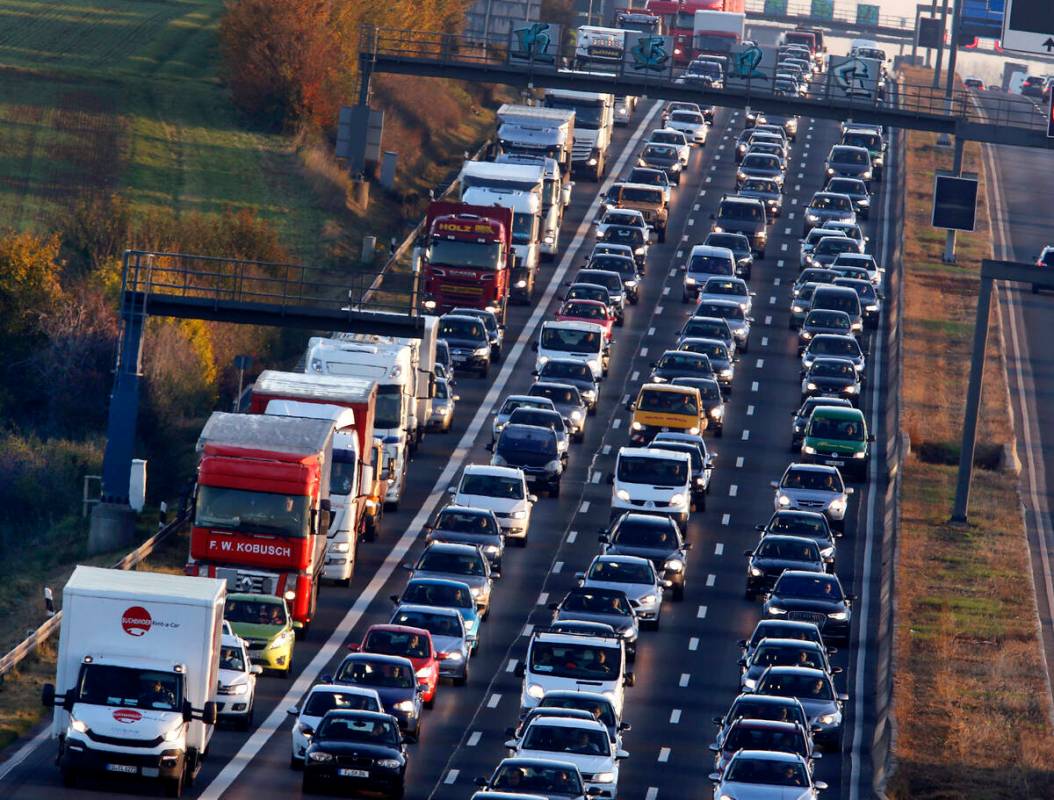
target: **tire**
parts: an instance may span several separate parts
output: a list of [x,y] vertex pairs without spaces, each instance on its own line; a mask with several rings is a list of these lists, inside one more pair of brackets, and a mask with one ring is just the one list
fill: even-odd
[[302,771],[304,766],[302,761],[291,755],[289,765],[291,770],[298,771]]
[[584,440],[584,431],[580,430],[572,436],[572,443],[582,443]]
[[614,325],[617,327],[624,327],[624,316],[620,316],[615,318]]
[[672,587],[673,599],[678,602],[683,601],[685,592],[685,588],[682,582],[681,584],[676,584]]
[[483,366],[479,368],[478,375],[481,379],[486,379],[488,376],[490,367],[490,363],[488,360]]
[[181,798],[183,793],[185,778],[185,770],[175,778],[166,780],[164,784],[165,796],[176,798]]
[[385,501],[383,505],[385,511],[390,511],[395,512],[399,510],[400,501]]
[[248,731],[252,728],[254,713],[254,703],[252,704],[248,712],[244,717],[240,719],[237,726],[240,731]]
[[453,684],[456,686],[464,686],[467,684],[469,675],[467,665],[464,675],[453,679]]

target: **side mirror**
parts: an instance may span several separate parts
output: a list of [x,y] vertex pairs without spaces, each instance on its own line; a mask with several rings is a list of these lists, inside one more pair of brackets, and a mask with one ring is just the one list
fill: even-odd
[[287,715],[292,716],[298,716],[300,712],[299,706],[292,706],[287,709]]
[[719,783],[721,780],[721,774],[717,772],[711,772],[708,776],[709,780],[715,783]]
[[46,683],[42,686],[41,695],[41,702],[44,707],[53,707],[55,704],[55,686],[50,683]]
[[518,662],[514,670],[514,675],[518,678],[523,678],[525,675],[525,667],[522,662]]
[[838,701],[844,703],[849,701],[849,695],[846,693],[840,693],[836,696]]
[[760,532],[765,530],[765,526],[760,524],[758,524],[754,526],[755,530]]
[[680,272],[685,273],[687,272],[687,265],[681,265],[680,270]]
[[842,674],[845,670],[841,667],[836,667],[838,666],[831,668],[831,674],[833,675],[837,675]]
[[251,670],[250,668],[250,673],[257,676],[263,674],[263,668],[259,665],[252,665]]
[[720,751],[720,747],[715,743],[710,743],[712,744],[708,745],[708,750],[709,750],[716,753]]
[[403,563],[399,566],[403,569],[408,571],[412,571],[413,569],[413,565],[409,563]]
[[779,487],[779,482],[777,481],[771,481],[770,484],[771,488],[776,489],[780,488]]
[[217,720],[218,713],[218,709],[215,702],[209,701],[204,704],[202,715],[202,720],[205,725],[215,725]]
[[540,373],[540,371],[536,369],[531,371],[531,375],[534,377],[538,377]]
[[361,643],[353,643],[347,644],[347,650],[350,652],[361,652]]
[[457,487],[452,485],[452,486],[447,487],[447,493],[452,494],[456,494],[457,490]]
[[821,781],[814,781],[813,786],[818,791],[824,791],[828,789],[828,783]]
[[635,411],[636,407],[636,406],[635,402],[631,401],[630,401],[626,403],[626,410],[631,412]]
[[586,576],[585,572],[576,572],[574,578],[575,576],[575,580],[580,581],[584,581]]
[[723,718],[720,716],[716,716],[712,717],[712,722],[716,725],[721,725],[723,722]]
[[851,495],[855,493],[855,489],[852,487],[846,487],[844,492],[848,495]]
[[738,664],[741,667],[746,667],[748,664],[747,659],[743,658],[739,659]]
[[457,402],[461,400],[460,396],[455,394],[455,395],[452,396],[452,400],[455,402]]
[[630,732],[632,729],[632,725],[627,722],[623,722],[619,724],[618,729],[621,732]]
[[508,749],[513,751],[516,747],[516,742],[514,739],[510,739],[504,742],[504,746]]
[[753,555],[753,551],[748,549],[743,551],[744,556],[746,557],[750,557]]
[[513,737],[515,737],[515,728],[511,727],[507,727],[504,732],[506,736]]
[[488,782],[485,777],[477,777],[474,781],[475,785],[482,788],[486,788]]
[[538,497],[534,494],[530,494],[528,497],[528,501],[533,504],[538,502]]
[[709,214],[709,220],[714,220],[716,219],[716,215],[713,213]]

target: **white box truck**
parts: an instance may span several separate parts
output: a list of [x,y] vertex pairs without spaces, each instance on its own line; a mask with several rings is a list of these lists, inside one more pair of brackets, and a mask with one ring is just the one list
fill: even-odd
[[58,743],[58,763],[66,786],[74,785],[80,773],[134,776],[163,781],[168,795],[179,797],[187,780],[195,774],[211,737],[216,718],[216,706],[210,699],[218,680],[226,583],[217,579],[77,566],[63,591],[63,603],[55,684],[44,684],[42,698],[44,705],[54,707],[51,735]]

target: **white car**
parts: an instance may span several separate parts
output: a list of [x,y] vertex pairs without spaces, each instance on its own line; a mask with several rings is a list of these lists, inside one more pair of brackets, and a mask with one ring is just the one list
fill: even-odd
[[609,736],[608,729],[598,721],[594,720],[546,716],[541,716],[532,721],[519,739],[510,740],[505,743],[511,757],[546,759],[553,758],[574,764],[581,773],[587,793],[593,797],[616,798],[618,790],[619,761],[629,756],[627,752],[613,749]]
[[833,528],[840,531],[844,530],[844,522],[849,498],[854,492],[854,488],[845,486],[838,467],[818,464],[790,463],[779,481],[772,481],[771,486],[775,490],[773,503],[775,511],[788,510],[798,510],[818,512],[825,514]]
[[700,302],[719,300],[730,300],[738,302],[744,313],[748,315],[752,312],[752,298],[755,293],[750,291],[747,284],[743,279],[735,277],[711,277],[700,287],[698,297]]
[[299,705],[289,708],[287,713],[296,719],[292,727],[292,746],[290,766],[295,769],[302,767],[306,751],[310,743],[316,727],[326,713],[331,710],[358,710],[383,712],[383,707],[376,689],[348,685],[318,684],[311,688]]
[[691,459],[687,453],[647,448],[622,447],[619,451],[612,478],[611,518],[616,518],[624,512],[633,511],[670,516],[677,520],[683,530],[688,521],[691,505]]
[[827,789],[827,783],[814,780],[806,760],[800,754],[758,750],[740,750],[731,759],[722,773],[714,772],[709,776],[715,785],[713,797],[717,800],[732,798],[739,800],[816,800],[821,792]]
[[[540,371],[548,361],[557,358],[569,358],[587,363],[596,381],[602,380],[607,371],[607,339],[604,327],[590,322],[570,321],[545,321],[542,326],[538,339],[531,345],[536,354],[535,370]],[[582,271],[596,273],[597,270]]]
[[678,152],[682,165],[687,166],[690,158],[691,149],[691,145],[684,131],[672,128],[661,128],[652,131],[647,142],[648,143],[666,144],[675,146]]
[[218,684],[216,693],[212,700],[216,703],[218,716],[223,719],[230,720],[241,730],[250,730],[253,720],[256,679],[263,672],[262,667],[251,664],[245,641],[240,637],[225,630],[221,637],[221,643]]
[[458,484],[449,488],[453,504],[486,509],[494,512],[502,531],[508,539],[515,539],[522,546],[526,546],[532,509],[538,497],[529,493],[524,473],[517,468],[482,465],[467,465]]
[[705,145],[709,128],[702,113],[689,110],[675,110],[670,114],[665,127],[683,132],[691,144]]

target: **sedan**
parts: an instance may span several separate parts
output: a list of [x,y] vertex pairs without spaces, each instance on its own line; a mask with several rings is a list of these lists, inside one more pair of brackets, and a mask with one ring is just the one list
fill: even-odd
[[591,370],[586,363],[576,359],[554,358],[546,362],[535,374],[539,381],[568,384],[576,387],[588,407],[588,413],[592,415],[596,414],[599,391],[599,387]]
[[738,191],[749,178],[761,178],[773,180],[782,187],[784,182],[783,164],[781,159],[773,155],[747,152],[738,168],[736,176],[736,187]]
[[807,265],[815,267],[829,267],[840,254],[860,252],[859,244],[848,237],[840,236],[827,236],[822,238],[817,242],[807,260]]
[[723,773],[713,772],[708,776],[715,783],[714,798],[736,798],[740,800],[817,800],[820,792],[827,789],[827,784],[821,781],[814,781],[807,761],[799,754],[773,752],[761,750],[741,750],[732,757]]
[[565,300],[555,315],[556,321],[575,321],[592,323],[600,326],[604,331],[606,341],[611,342],[616,316],[608,306],[601,302],[593,300]]
[[836,279],[834,285],[843,286],[854,289],[858,294],[864,318],[864,325],[869,329],[873,330],[878,328],[882,310],[882,298],[870,280],[844,277]]
[[489,562],[477,546],[438,542],[428,545],[414,564],[404,563],[403,567],[411,572],[411,579],[422,578],[432,578],[452,580],[462,582],[468,585],[482,617],[486,617],[488,613],[492,587],[492,580]]
[[770,535],[787,535],[811,539],[817,543],[827,571],[833,573],[836,556],[836,538],[841,535],[833,532],[825,515],[817,512],[793,510],[781,510],[775,512],[766,524],[756,526],[756,530],[760,531],[763,538]]
[[596,720],[542,716],[531,722],[519,739],[506,741],[511,756],[530,758],[554,758],[574,764],[579,770],[586,787],[587,795],[592,797],[615,798],[618,791],[619,761],[628,757],[628,753],[616,750],[612,747],[606,727]]
[[703,146],[706,142],[709,128],[704,117],[703,113],[689,110],[677,110],[670,113],[665,125],[669,128],[682,132],[691,144]]
[[633,256],[640,271],[646,267],[647,256],[650,238],[648,232],[634,225],[612,224],[606,227],[602,233],[598,234],[598,242],[624,245],[632,248]]
[[819,669],[831,675],[841,674],[842,668],[831,666],[827,649],[820,643],[798,639],[765,638],[759,642],[749,658],[742,658],[739,663],[742,671],[741,684],[744,691],[752,691],[765,670],[774,666],[795,666]]
[[635,658],[636,645],[639,629],[637,617],[628,597],[622,589],[584,587],[580,586],[569,591],[560,603],[553,603],[548,606],[553,612],[553,622],[576,620],[609,625],[624,642],[628,659]]
[[645,146],[638,160],[638,166],[663,170],[673,184],[680,185],[683,167],[677,150],[674,146],[668,145],[651,144]]
[[842,531],[849,498],[854,492],[853,487],[846,487],[837,468],[824,465],[792,463],[787,468],[779,481],[773,481],[771,485],[774,490],[774,511],[800,510],[821,512],[827,516],[828,520],[835,529]]
[[737,350],[743,353],[748,352],[750,331],[753,319],[743,309],[739,302],[727,299],[700,302],[692,316],[724,318],[732,332],[735,339]]
[[735,340],[727,321],[722,318],[693,316],[685,322],[678,335],[678,344],[689,338],[698,338],[715,339],[724,343],[733,355],[735,351]]
[[801,389],[802,400],[812,396],[845,397],[854,404],[858,406],[863,377],[850,359],[822,357],[815,359],[802,378]]
[[738,303],[746,315],[752,312],[752,298],[755,294],[750,291],[745,281],[740,278],[710,278],[699,288],[699,299],[701,303],[713,300],[732,300]]
[[669,581],[663,580],[648,559],[630,556],[596,556],[585,573],[575,575],[581,586],[588,589],[612,589],[624,592],[633,607],[640,624],[655,629],[659,628],[661,620],[661,610],[664,591],[672,586]]
[[717,376],[707,356],[701,354],[677,350],[667,350],[658,361],[652,363],[652,372],[649,378],[649,382],[656,383],[665,383],[679,377],[716,378]]
[[812,309],[806,314],[799,331],[798,348],[799,356],[817,336],[830,335],[852,337],[852,319],[846,312],[827,309]]
[[848,700],[847,695],[836,693],[832,676],[822,670],[800,667],[770,667],[762,675],[758,682],[756,693],[797,698],[807,713],[817,743],[829,750],[838,751],[840,747],[843,718],[843,703]]
[[505,328],[500,322],[496,314],[492,311],[484,309],[466,308],[458,307],[451,310],[450,314],[474,316],[480,319],[484,324],[488,338],[491,343],[491,351],[492,360],[496,363],[501,362],[504,342]]
[[263,671],[262,667],[251,663],[245,640],[233,634],[224,633],[221,639],[218,683],[214,700],[219,718],[232,721],[241,730],[251,730],[254,716],[254,706],[257,678]]
[[825,642],[839,642],[848,644],[850,634],[851,614],[851,597],[845,594],[836,575],[820,572],[788,570],[780,576],[764,604],[764,615],[769,619],[784,618],[794,621],[812,622],[820,628]]
[[807,236],[810,230],[815,227],[824,227],[827,222],[856,222],[856,216],[852,199],[848,195],[835,193],[831,191],[816,192],[804,212],[803,237]]
[[826,568],[816,541],[808,538],[773,534],[763,537],[753,550],[747,550],[743,553],[748,558],[745,597],[751,601],[760,593],[768,592],[773,586],[784,571],[790,569],[822,572]]
[[479,548],[489,560],[493,571],[500,574],[504,549],[504,542],[499,524],[493,510],[451,505],[440,510],[431,524],[424,527],[426,543],[446,542],[471,545]]
[[557,450],[561,459],[566,463],[568,458],[570,441],[570,432],[561,415],[557,410],[522,408],[515,410],[509,420],[509,424],[530,425],[551,429],[557,436]]
[[648,145],[654,143],[672,145],[677,148],[683,166],[687,166],[690,157],[691,149],[691,145],[683,131],[672,128],[662,128],[652,131],[647,141]]
[[612,744],[620,748],[621,744],[622,734],[631,730],[631,725],[621,719],[615,705],[610,698],[602,693],[572,690],[552,690],[545,693],[537,707],[539,709],[550,709],[554,711],[564,709],[584,710],[606,727]]
[[481,618],[468,585],[463,582],[450,580],[417,578],[408,582],[401,595],[391,595],[390,600],[395,605],[408,604],[455,609],[461,616],[472,652],[478,651]]
[[608,529],[601,529],[599,538],[604,555],[628,555],[648,559],[666,580],[670,580],[674,600],[682,600],[684,596],[687,553],[692,544],[684,542],[677,522],[668,517],[629,512],[624,514]]
[[633,254],[632,248],[625,255],[619,254],[593,254],[587,263],[586,268],[618,273],[621,278],[628,302],[632,305],[639,303],[640,289],[640,280],[642,271]]
[[757,199],[763,202],[766,206],[768,216],[770,220],[781,215],[783,206],[783,194],[777,182],[773,179],[751,178],[744,182],[739,192],[740,196]]
[[[407,626],[421,629],[429,632],[434,649],[434,658],[437,664],[438,676],[451,679],[455,685],[466,685],[469,675],[470,646],[460,614],[454,609],[412,605],[400,605],[393,613],[391,620],[392,626]],[[421,678],[421,669],[416,674]],[[423,697],[427,703],[427,693]]]
[[[738,640],[737,644],[742,650],[742,656],[749,659],[756,648],[766,639],[788,639],[806,641],[824,645],[823,638],[818,627],[814,623],[792,621],[785,619],[762,619],[756,625],[750,639]],[[828,655],[833,655],[838,651],[833,648],[828,648]]]
[[382,792],[389,797],[403,797],[407,761],[405,746],[395,720],[387,714],[374,712],[333,710],[327,713],[318,726],[306,753],[302,788],[304,793],[313,793],[338,787],[354,790],[365,789]]
[[596,226],[597,239],[605,241],[604,235],[609,228],[615,225],[639,228],[646,238],[650,229],[641,211],[614,207],[605,211]]
[[825,173],[828,178],[837,176],[857,178],[863,181],[870,187],[870,182],[873,176],[871,156],[867,148],[845,145],[836,145],[831,148],[825,164]]
[[821,239],[831,236],[846,236],[843,232],[821,227],[815,227],[810,229],[800,242],[800,246],[799,269],[801,270],[812,265],[810,258],[816,245]]
[[676,378],[671,381],[672,385],[683,386],[692,386],[699,391],[707,417],[707,431],[713,432],[716,438],[722,438],[725,412],[725,407],[722,390],[716,378]]
[[714,745],[721,750],[725,738],[735,722],[741,719],[768,720],[786,722],[800,726],[803,730],[810,731],[808,717],[799,701],[792,697],[781,697],[748,693],[742,693],[736,697],[726,713],[722,716],[713,716],[713,722],[719,728]]
[[409,739],[416,741],[420,737],[423,687],[418,683],[412,662],[404,657],[367,653],[353,653],[346,656],[337,669],[334,677],[324,676],[323,682],[357,686],[375,690],[380,698],[384,711],[397,719],[400,727]]
[[740,718],[732,723],[721,745],[713,744],[709,747],[715,754],[715,772],[722,773],[736,752],[743,750],[757,750],[761,751],[796,754],[802,756],[812,769],[813,760],[821,755],[814,748],[808,729],[794,723],[774,720],[761,720]]
[[[856,337],[844,334],[829,334],[825,333],[814,336],[802,353],[801,358],[802,371],[808,370],[818,358],[841,358],[850,360],[858,372],[863,372],[866,367],[866,357]],[[817,310],[809,313],[821,313]],[[848,315],[843,312],[834,312],[843,314]]]
[[857,219],[866,220],[870,218],[871,197],[866,184],[861,179],[844,177],[832,177],[828,182],[825,191],[840,194],[850,198]]
[[289,765],[295,769],[302,767],[306,752],[317,727],[326,713],[332,710],[360,710],[378,712],[384,711],[377,690],[361,687],[330,684],[315,684],[299,704],[288,709],[287,713],[295,720],[292,727],[292,751]]
[[588,408],[577,387],[568,383],[548,381],[538,381],[529,390],[530,396],[550,398],[556,409],[564,418],[565,423],[569,429],[572,441],[581,443],[584,439],[584,430]]
[[501,431],[508,423],[510,417],[514,411],[520,408],[534,408],[554,411],[555,407],[550,399],[543,397],[524,395],[509,395],[496,413],[492,425],[492,441],[496,441]]
[[722,391],[727,395],[731,394],[736,359],[726,343],[717,339],[694,337],[686,337],[679,340],[678,349],[689,352],[704,354],[709,358],[711,365]]

